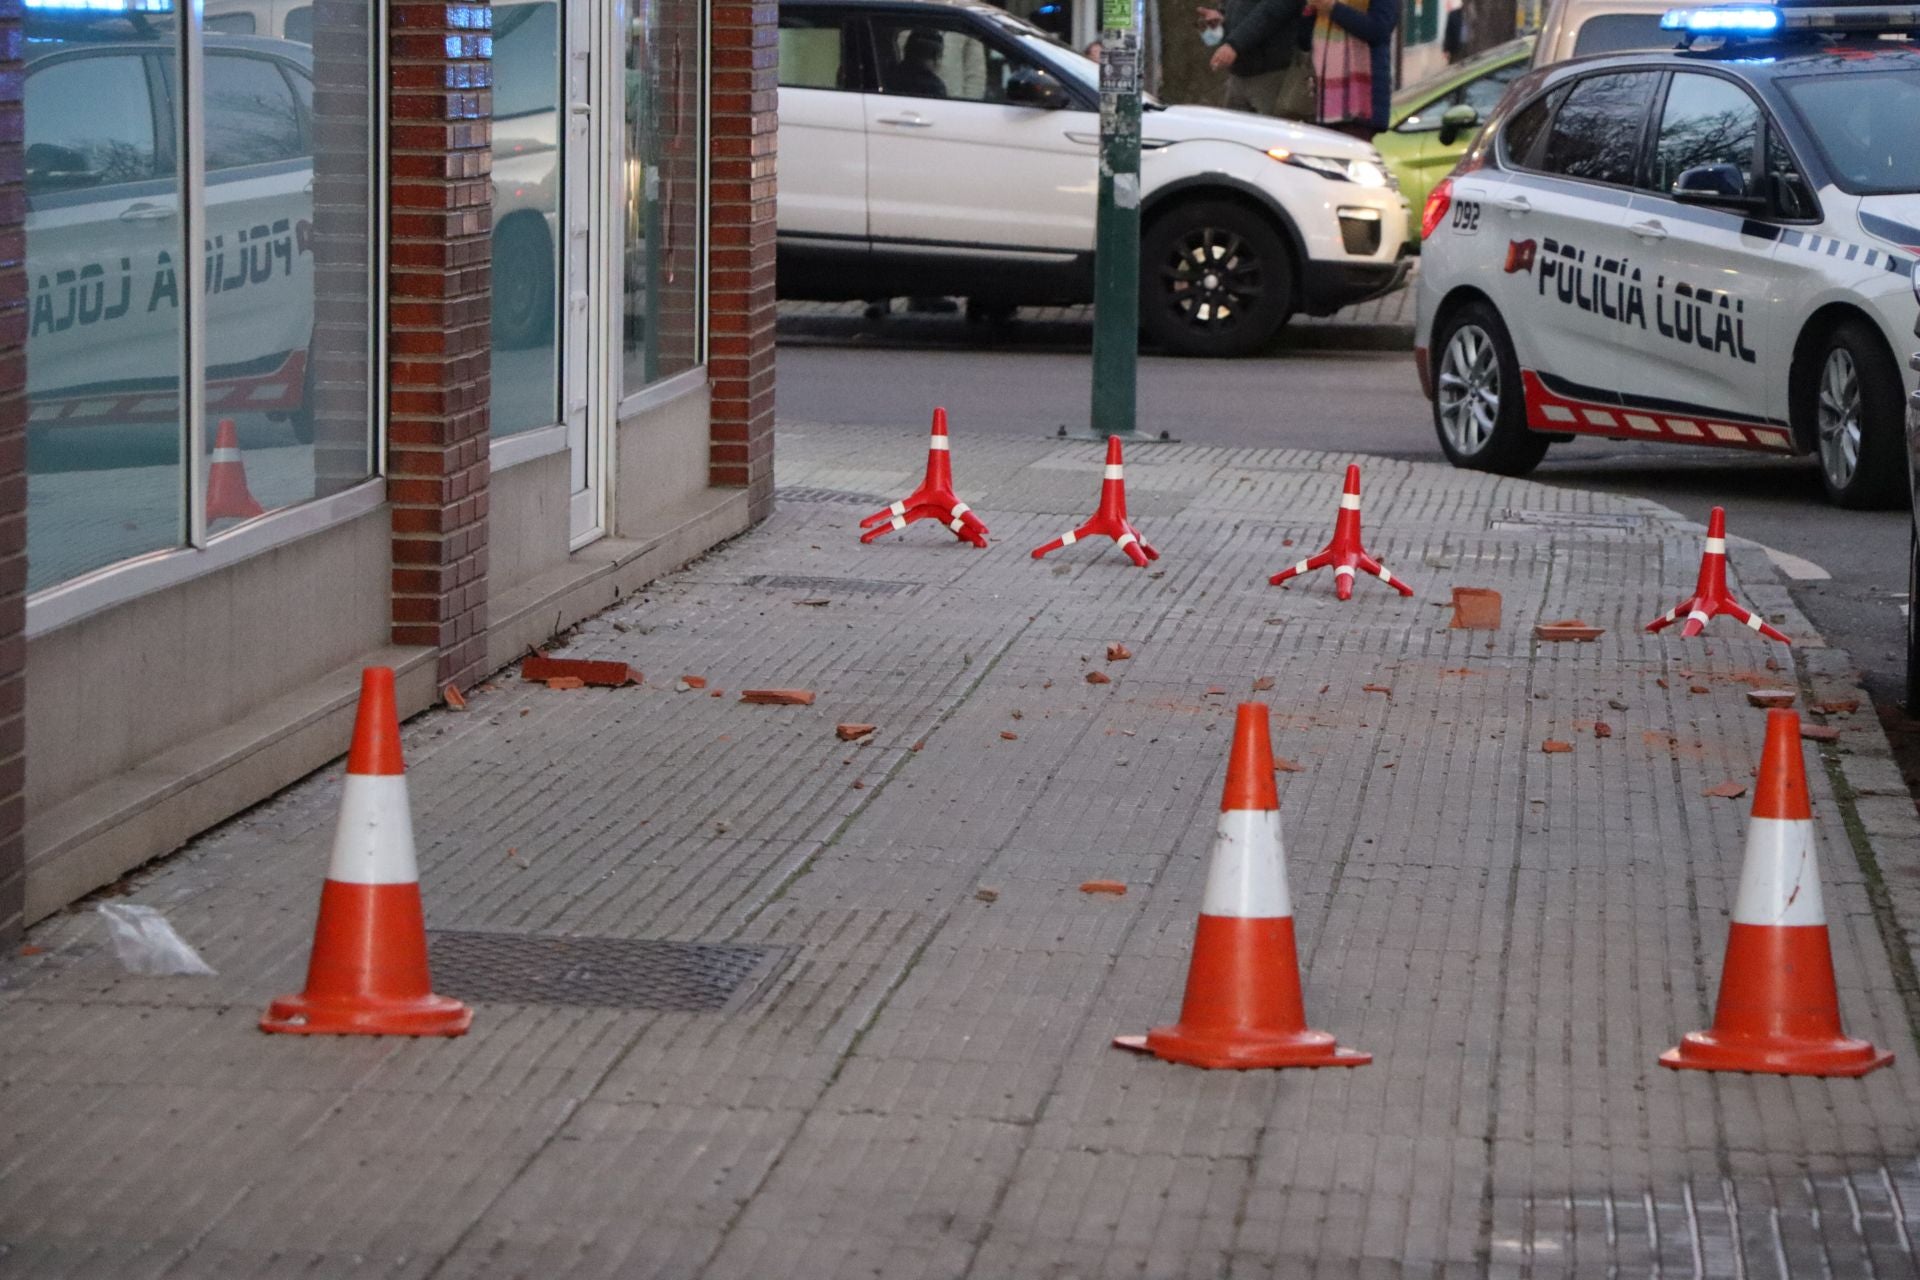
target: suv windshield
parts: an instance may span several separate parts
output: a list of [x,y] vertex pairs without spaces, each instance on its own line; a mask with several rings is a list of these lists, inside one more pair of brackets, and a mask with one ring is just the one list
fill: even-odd
[[1920,149],[1913,145],[1914,122],[1920,119],[1920,69],[1872,72],[1871,89],[1860,72],[1791,78],[1781,81],[1785,93],[1823,153],[1836,183],[1849,194],[1865,195],[1920,192]]

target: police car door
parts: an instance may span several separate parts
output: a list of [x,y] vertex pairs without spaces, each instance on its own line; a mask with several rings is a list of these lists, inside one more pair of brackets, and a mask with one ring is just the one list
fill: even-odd
[[1766,118],[1759,104],[1739,81],[1705,68],[1674,72],[1668,81],[1653,135],[1645,188],[1635,196],[1628,226],[1647,291],[1638,355],[1622,388],[1636,412],[1627,419],[1639,435],[1703,443],[1788,448],[1783,405],[1769,406],[1767,372],[1792,354],[1779,348],[1786,326],[1771,318],[1782,313],[1772,259],[1778,213],[1758,193],[1765,190],[1762,154]]
[[1522,371],[1530,427],[1613,434],[1625,351],[1636,345],[1645,294],[1637,285],[1636,245],[1626,229],[1648,107],[1661,78],[1657,71],[1598,72],[1580,79],[1560,95],[1550,124],[1524,155],[1508,155],[1513,171],[1489,201],[1488,223],[1504,256],[1500,308],[1508,319]]

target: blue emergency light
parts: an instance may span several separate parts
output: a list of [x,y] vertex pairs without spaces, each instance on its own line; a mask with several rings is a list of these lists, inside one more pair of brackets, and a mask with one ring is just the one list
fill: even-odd
[[173,0],[24,0],[24,6],[28,11],[49,12],[82,13],[98,15],[109,14],[172,14],[174,7]]
[[1660,20],[1660,29],[1682,33],[1684,42],[1697,37],[1717,37],[1726,40],[1855,35],[1910,36],[1920,31],[1920,5],[1886,4],[1796,6],[1769,4],[1727,4],[1696,8],[1679,8],[1667,11]]
[[1682,31],[1692,35],[1767,35],[1779,32],[1785,23],[1781,9],[1771,5],[1731,5],[1696,9],[1674,9],[1665,13],[1660,20],[1661,30]]

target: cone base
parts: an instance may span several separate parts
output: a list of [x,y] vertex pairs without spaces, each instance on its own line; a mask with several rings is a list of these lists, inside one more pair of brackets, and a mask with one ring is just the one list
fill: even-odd
[[470,1028],[472,1009],[456,1000],[431,994],[407,1000],[317,1000],[303,994],[276,998],[259,1024],[262,1031],[272,1033],[352,1035],[460,1036]]
[[1372,1063],[1371,1053],[1340,1047],[1329,1033],[1307,1030],[1290,1033],[1247,1031],[1229,1034],[1189,1031],[1177,1025],[1154,1029],[1145,1036],[1118,1036],[1112,1043],[1117,1047],[1151,1054],[1161,1060],[1210,1069],[1249,1069],[1303,1067],[1353,1067]]
[[1827,1077],[1860,1077],[1892,1062],[1895,1055],[1864,1041],[1843,1037],[1827,1040],[1764,1039],[1751,1037],[1724,1037],[1709,1029],[1685,1035],[1680,1044],[1659,1056],[1661,1065],[1677,1070],[1729,1071],[1749,1073]]

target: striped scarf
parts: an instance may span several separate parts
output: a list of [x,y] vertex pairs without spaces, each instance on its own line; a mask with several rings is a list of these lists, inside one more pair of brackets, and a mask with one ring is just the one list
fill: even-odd
[[[1351,120],[1369,120],[1373,117],[1372,70],[1371,48],[1366,42],[1333,24],[1329,16],[1330,4],[1322,4],[1316,20],[1314,40],[1315,64],[1320,96],[1318,121],[1328,124]],[[1368,0],[1340,0],[1363,13],[1368,7]]]

